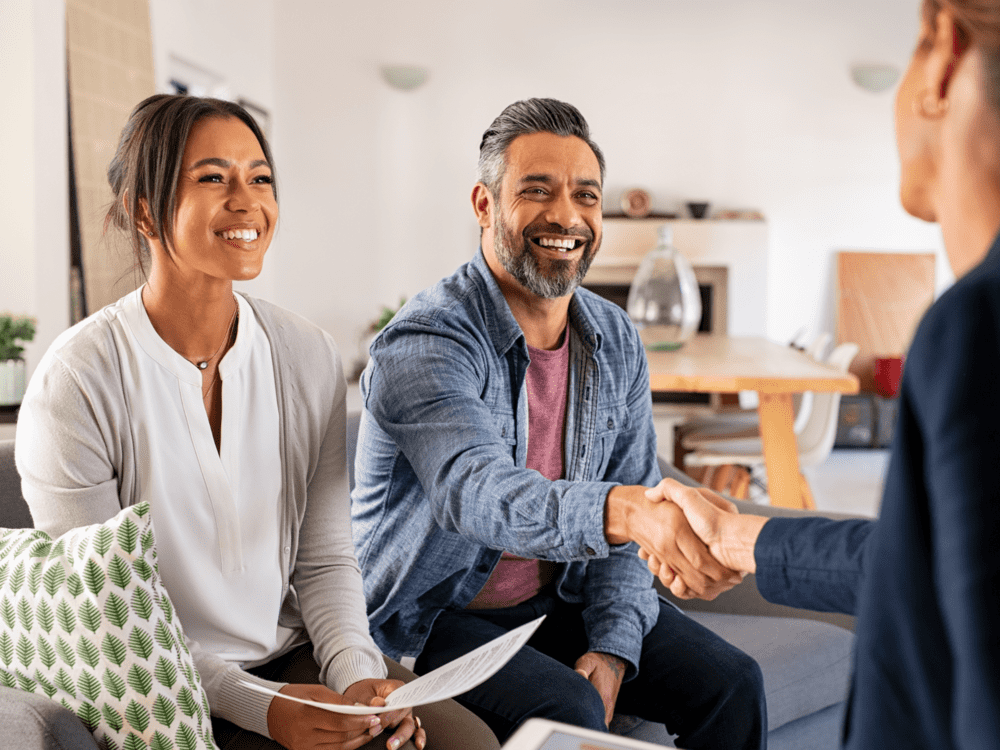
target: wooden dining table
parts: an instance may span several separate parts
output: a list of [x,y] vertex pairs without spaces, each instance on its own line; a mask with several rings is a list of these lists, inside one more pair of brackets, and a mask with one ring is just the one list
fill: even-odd
[[733,393],[741,391],[756,391],[759,396],[758,408],[761,439],[768,481],[768,493],[772,505],[796,508],[806,507],[807,500],[803,490],[794,426],[793,395],[807,391],[822,392],[858,393],[859,382],[856,376],[818,362],[796,349],[761,337],[752,337],[698,334],[675,351],[647,351],[652,390],[710,393]]

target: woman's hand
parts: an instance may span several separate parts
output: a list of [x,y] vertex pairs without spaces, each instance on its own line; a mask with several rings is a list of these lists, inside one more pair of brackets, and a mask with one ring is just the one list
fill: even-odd
[[[382,727],[391,728],[398,727],[386,743],[387,750],[396,750],[411,737],[417,749],[422,750],[426,744],[426,732],[420,725],[418,718],[413,715],[411,709],[404,709],[399,711],[380,714]],[[355,703],[374,706],[384,706],[387,696],[405,683],[398,680],[384,679],[364,679],[353,684],[345,690],[344,697]]]
[[[340,714],[289,700],[273,698],[268,709],[267,717],[268,731],[273,739],[290,750],[312,750],[320,747],[338,750],[353,750],[360,747],[382,731],[383,725],[378,715],[358,715]],[[287,684],[279,692],[302,699],[319,702],[352,705],[359,701],[353,697],[343,696],[322,685]]]

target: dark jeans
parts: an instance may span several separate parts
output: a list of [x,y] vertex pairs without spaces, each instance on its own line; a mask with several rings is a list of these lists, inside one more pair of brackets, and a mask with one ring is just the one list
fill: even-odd
[[[415,707],[414,714],[420,717],[427,734],[426,750],[468,750],[472,748],[498,748],[499,744],[487,727],[471,713],[451,700]],[[306,644],[261,666],[247,670],[260,677],[279,682],[310,684],[319,684],[319,668],[314,658],[312,644]],[[259,734],[241,728],[226,720],[212,716],[212,726],[216,743],[220,750],[284,750],[280,744]],[[406,682],[413,680],[415,675],[389,659],[385,659],[389,672],[388,677]],[[392,733],[387,730],[364,745],[360,750],[385,750],[386,744]],[[408,741],[399,750],[415,750],[414,742]]]
[[[543,717],[605,732],[604,707],[597,690],[572,668],[576,660],[588,650],[580,605],[568,604],[545,592],[526,602],[506,609],[457,611],[441,613],[416,664],[416,673],[425,673],[473,649],[504,632],[545,614],[546,618],[529,642],[493,677],[457,699],[485,721],[502,742],[528,717]],[[767,722],[762,673],[754,660],[668,604],[661,602],[658,622],[644,640],[637,676],[622,685],[615,711],[664,724],[671,733],[678,735],[677,745],[691,749],[737,750],[766,747]]]

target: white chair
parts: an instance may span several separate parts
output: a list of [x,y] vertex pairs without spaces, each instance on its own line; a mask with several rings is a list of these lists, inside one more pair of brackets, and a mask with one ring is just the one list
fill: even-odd
[[[812,401],[808,417],[796,435],[800,467],[807,467],[823,462],[829,455],[834,443],[839,415],[840,393],[817,392],[812,394]],[[716,438],[706,436],[697,441],[695,449],[684,456],[685,467],[711,467],[731,464],[752,467],[765,465],[763,450],[759,433],[738,436],[728,435]],[[846,343],[836,347],[827,360],[827,364],[845,373],[859,350],[858,344]]]

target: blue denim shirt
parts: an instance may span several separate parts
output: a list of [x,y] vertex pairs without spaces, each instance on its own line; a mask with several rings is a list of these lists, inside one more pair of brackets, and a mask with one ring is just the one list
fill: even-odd
[[439,612],[465,608],[482,588],[505,550],[516,555],[564,563],[555,584],[558,597],[581,604],[590,650],[616,655],[628,662],[627,680],[635,675],[643,638],[657,621],[658,603],[649,571],[632,544],[609,546],[604,535],[605,498],[613,485],[652,485],[660,481],[647,361],[636,331],[622,309],[584,289],[575,291],[569,310],[570,364],[564,450],[564,479],[551,481],[526,466],[528,422],[525,374],[530,360],[525,339],[481,253],[454,274],[412,298],[372,344],[370,362],[360,381],[363,400],[352,505],[353,534],[363,575],[371,628],[377,644],[392,658],[418,655]]

